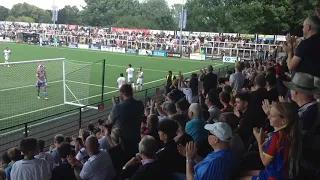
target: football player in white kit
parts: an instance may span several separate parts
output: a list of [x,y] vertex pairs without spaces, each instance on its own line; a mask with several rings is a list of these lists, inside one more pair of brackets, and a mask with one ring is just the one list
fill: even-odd
[[119,89],[123,86],[122,85],[126,83],[126,81],[124,77],[123,78],[123,73],[120,73],[120,76],[117,80],[117,85]]
[[130,84],[134,87],[133,79],[134,73],[134,67],[133,69],[131,64],[129,64],[129,66],[126,71],[126,72],[128,79],[127,80],[128,84]]
[[137,74],[137,80],[136,87],[136,91],[141,91],[142,90],[143,78],[143,73],[142,68],[141,66]]
[[[7,46],[6,48],[3,52],[4,57],[5,59],[5,63],[9,63],[8,60],[9,62],[9,57],[11,53],[11,52],[8,48]],[[6,67],[11,67],[9,65]]]

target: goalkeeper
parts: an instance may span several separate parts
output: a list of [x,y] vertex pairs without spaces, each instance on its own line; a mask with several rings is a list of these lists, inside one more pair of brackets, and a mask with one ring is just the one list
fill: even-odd
[[48,100],[47,96],[46,87],[47,87],[46,82],[46,70],[44,64],[41,62],[36,71],[37,83],[37,98],[40,99],[40,91],[41,87],[42,87],[45,100]]

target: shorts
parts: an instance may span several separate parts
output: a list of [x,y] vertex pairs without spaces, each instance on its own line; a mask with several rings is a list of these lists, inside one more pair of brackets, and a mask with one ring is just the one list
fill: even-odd
[[38,82],[37,85],[39,87],[46,87],[46,83],[44,82]]
[[131,77],[130,79],[128,76],[128,83],[132,83],[133,82],[133,78]]
[[143,81],[143,79],[142,78],[138,78],[137,80],[137,84],[142,85]]
[[9,56],[6,56],[4,57],[6,62],[7,61],[9,60]]

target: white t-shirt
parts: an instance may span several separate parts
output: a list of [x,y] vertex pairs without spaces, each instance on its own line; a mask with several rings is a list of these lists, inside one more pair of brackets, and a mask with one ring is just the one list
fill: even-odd
[[11,51],[9,50],[4,50],[3,52],[5,57],[8,57],[10,55]]
[[35,157],[37,159],[43,159],[47,161],[49,164],[51,172],[55,166],[54,157],[51,153],[47,152],[40,152],[38,156],[37,154]]
[[138,72],[138,77],[139,79],[143,79],[143,72]]
[[185,94],[186,98],[190,104],[193,103],[197,102],[193,96],[192,95],[192,89],[190,88],[182,88],[183,93]]
[[126,72],[128,76],[128,78],[133,78],[134,69],[132,68],[128,68],[126,71]]
[[120,89],[121,88],[124,83],[125,85],[125,78],[123,77],[119,77],[117,80],[118,88]]
[[12,180],[50,180],[51,176],[51,172],[49,163],[45,160],[41,159],[33,159],[31,160],[20,160],[13,164],[10,176]]

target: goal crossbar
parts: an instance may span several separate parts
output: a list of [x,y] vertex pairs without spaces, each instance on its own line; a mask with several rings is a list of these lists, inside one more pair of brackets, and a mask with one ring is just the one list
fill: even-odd
[[0,63],[0,67],[2,65],[8,65],[21,64],[36,63],[44,62],[53,61],[63,61],[66,59],[64,58],[53,58],[55,59],[51,59],[35,60],[24,61],[12,62],[4,63]]

